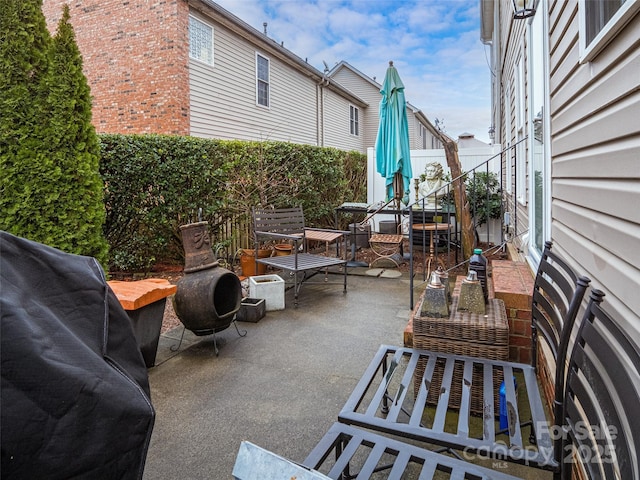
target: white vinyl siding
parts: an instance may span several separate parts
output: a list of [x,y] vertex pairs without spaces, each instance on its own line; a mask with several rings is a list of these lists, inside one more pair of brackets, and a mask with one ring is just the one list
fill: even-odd
[[411,108],[407,108],[407,117],[410,145],[411,150],[419,150],[428,148],[427,145],[431,145],[431,139],[427,140],[427,138],[432,135],[426,130],[426,126],[421,122],[419,117],[415,111]]
[[203,21],[192,16],[189,16],[189,54],[190,58],[200,61],[208,65],[213,66],[214,62],[214,30],[212,26]]
[[640,110],[640,92],[638,88],[638,72],[640,68],[640,48],[637,42],[637,17],[621,28],[589,63],[580,63],[578,4],[550,0],[549,71],[552,159],[552,235],[559,252],[579,266],[579,271],[592,279],[592,285],[606,291],[605,307],[635,338],[640,338],[640,297],[637,293],[640,282],[639,246],[640,242],[640,131],[637,118]]
[[496,0],[496,8],[494,12],[498,17],[492,43],[492,69],[496,76],[495,81],[496,89],[492,97],[500,138],[504,147],[510,147],[502,158],[507,187],[505,209],[511,215],[513,242],[523,253],[523,257],[529,256],[528,245],[530,236],[529,225],[529,213],[527,203],[527,162],[527,128],[526,121],[527,115],[526,56],[528,52],[525,41],[529,20],[514,20],[511,0]]
[[407,122],[407,126],[409,137],[409,145],[411,150],[415,150],[420,148],[419,133],[419,123],[412,109],[407,106],[406,110]]
[[[363,148],[362,153],[366,152],[367,148],[375,146],[379,122],[379,106],[381,98],[380,90],[381,86],[376,80],[368,77],[347,64],[343,64],[337,67],[331,74],[331,78],[368,104],[367,108],[359,108],[359,134]],[[437,146],[433,147],[433,137],[427,132],[428,138],[420,136],[420,126],[425,127],[420,122],[413,108],[407,106],[407,115],[410,145],[410,149],[435,148],[442,148],[435,142]],[[383,78],[385,72],[381,72]]]
[[381,96],[379,91],[381,87],[375,85],[355,73],[346,67],[342,67],[336,71],[332,78],[360,98],[368,103],[368,107],[364,109],[360,108],[360,137],[364,147],[361,153],[366,153],[366,147],[374,147],[378,126],[378,115],[379,103]]
[[[506,147],[510,147],[512,143],[512,102],[509,84],[505,85],[504,102],[504,116],[503,116],[505,128],[505,135],[503,141],[503,145]],[[505,158],[506,190],[510,195],[513,191],[514,187],[513,149],[509,148],[506,152]]]
[[346,114],[353,105],[343,98],[326,88],[321,89],[323,98],[324,124],[323,136],[324,140],[323,144],[324,146],[337,148],[345,150],[354,150],[361,151],[366,150],[362,142],[362,137],[349,134],[350,126],[350,117]]
[[189,65],[190,97],[191,104],[190,121],[190,131],[193,136],[212,138],[250,140],[275,140],[316,145],[318,141],[318,133],[316,97],[316,81],[301,74],[274,57],[270,57],[270,109],[256,105],[256,50],[254,45],[232,33],[220,24],[214,22],[216,30],[216,69],[211,69],[197,61],[191,60]]
[[523,56],[522,54],[516,62],[515,75],[515,110],[516,132],[516,141],[520,142],[515,148],[515,153],[516,157],[515,161],[516,181],[517,199],[520,204],[526,204],[527,193],[526,190],[527,181],[526,172],[526,141],[522,141],[526,136],[525,124],[526,112],[526,104],[525,73]]

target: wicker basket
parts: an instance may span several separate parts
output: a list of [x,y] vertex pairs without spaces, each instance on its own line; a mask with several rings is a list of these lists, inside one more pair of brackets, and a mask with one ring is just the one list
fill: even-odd
[[[430,337],[475,342],[483,344],[500,345],[508,345],[509,338],[508,323],[504,302],[499,299],[490,299],[486,306],[486,314],[482,315],[465,312],[456,312],[459,296],[453,296],[450,308],[451,314],[449,318],[439,318],[415,316],[413,325],[414,335],[424,335]],[[421,302],[416,308],[416,312],[421,312]]]
[[[457,312],[458,297],[453,296],[450,318],[439,318],[415,316],[413,322],[413,348],[444,353],[507,361],[509,354],[509,337],[508,324],[504,302],[498,299],[489,299],[485,315],[472,314],[467,312]],[[479,414],[483,414],[483,393],[482,370],[479,364],[474,370],[471,389],[472,393],[471,412]],[[457,364],[454,369],[449,404],[450,408],[459,408],[462,394],[463,373],[462,366]],[[444,367],[439,362],[434,373],[428,398],[428,404],[435,404],[440,391]],[[494,414],[498,414],[499,387],[503,377],[502,371],[494,368]],[[415,392],[418,391],[427,362],[421,359],[418,364],[414,381]],[[415,308],[418,313],[421,309],[421,303]]]
[[[471,400],[470,411],[474,414],[482,415],[484,411],[483,372],[480,365],[475,365],[473,369],[471,391]],[[463,371],[462,364],[457,363],[455,364],[449,396],[449,408],[455,409],[459,409],[462,397],[463,377]],[[427,398],[427,404],[432,405],[437,405],[439,396],[441,389],[444,370],[444,360],[438,360],[431,381]],[[503,380],[503,373],[501,369],[494,368],[493,375],[493,399],[494,407],[493,415],[496,416],[500,413],[498,409],[499,403],[499,387]],[[414,395],[417,395],[426,367],[427,359],[420,358],[416,367],[414,381]]]

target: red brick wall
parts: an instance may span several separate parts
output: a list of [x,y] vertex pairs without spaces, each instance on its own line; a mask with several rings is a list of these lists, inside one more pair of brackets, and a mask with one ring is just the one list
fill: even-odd
[[78,45],[83,56],[85,74],[89,82],[93,99],[93,123],[99,133],[144,133],[189,134],[188,23],[188,4],[185,0],[43,0],[43,10],[50,30],[54,31],[61,15],[63,3],[68,3]]
[[495,297],[504,300],[509,324],[509,360],[524,363],[531,363],[531,303],[534,281],[534,277],[526,263],[503,260],[492,260],[492,283]]

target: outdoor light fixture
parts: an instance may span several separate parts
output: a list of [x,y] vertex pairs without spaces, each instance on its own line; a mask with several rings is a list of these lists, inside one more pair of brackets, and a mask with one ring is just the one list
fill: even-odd
[[536,0],[512,0],[514,14],[513,18],[517,20],[527,18],[535,15],[536,10],[535,8]]

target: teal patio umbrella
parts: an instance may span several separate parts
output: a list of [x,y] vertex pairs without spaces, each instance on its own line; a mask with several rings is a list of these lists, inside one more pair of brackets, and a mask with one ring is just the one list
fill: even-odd
[[379,127],[377,135],[375,148],[376,154],[376,170],[385,179],[387,203],[396,200],[396,206],[400,208],[400,200],[405,204],[409,204],[410,186],[412,174],[406,105],[404,90],[404,85],[392,61],[390,61],[382,88],[380,92],[382,96],[379,109]]

